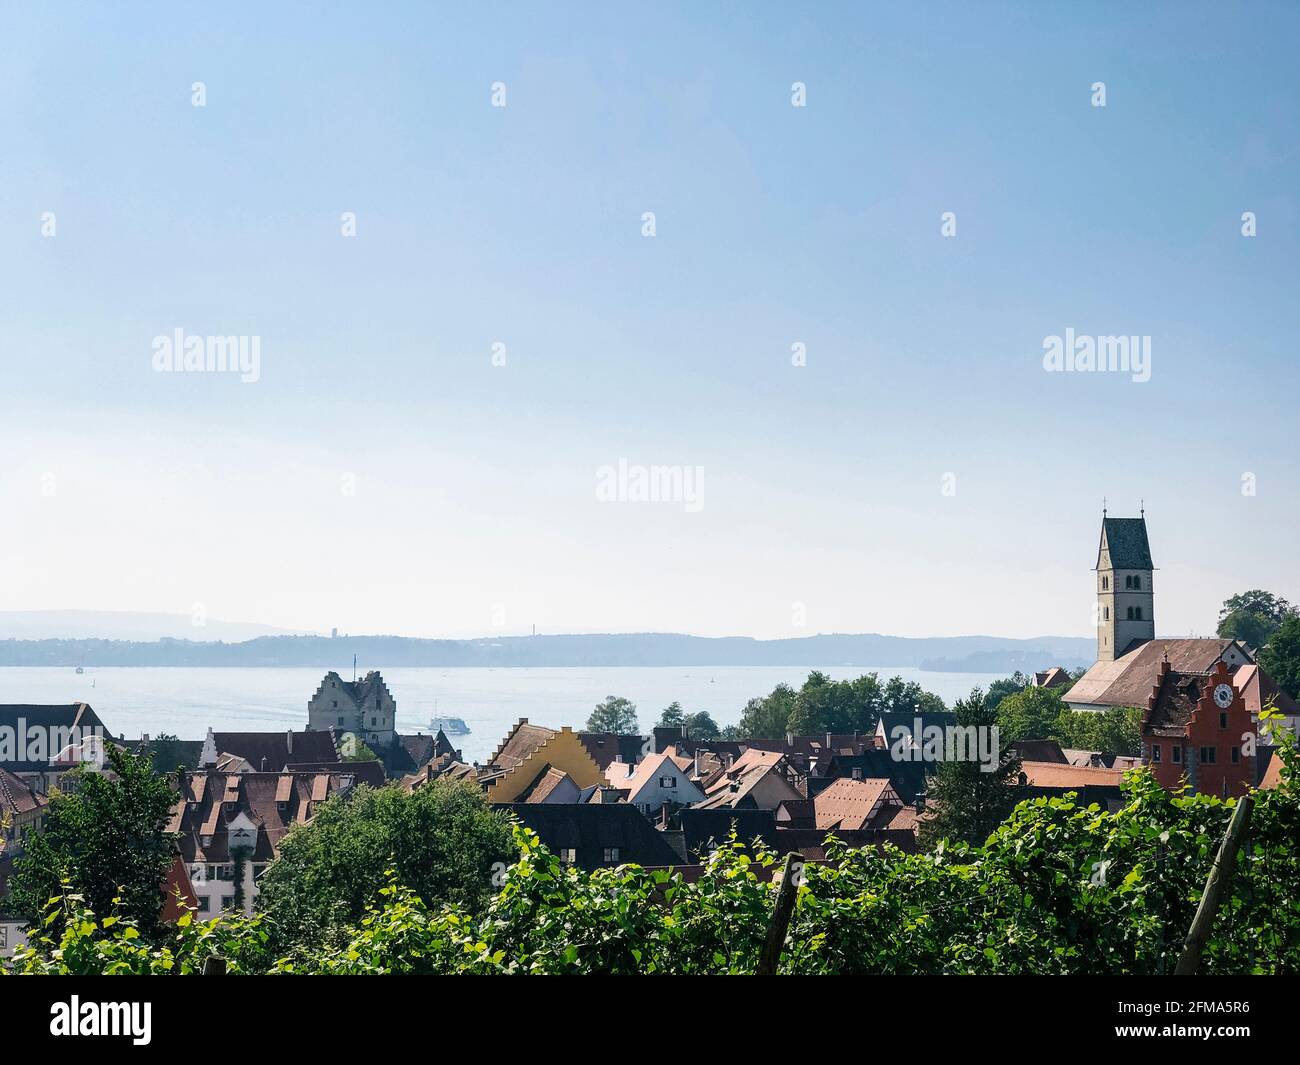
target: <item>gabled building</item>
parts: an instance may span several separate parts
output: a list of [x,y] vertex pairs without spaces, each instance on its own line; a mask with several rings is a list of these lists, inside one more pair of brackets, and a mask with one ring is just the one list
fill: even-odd
[[316,764],[341,762],[332,730],[296,732],[289,730],[282,732],[216,732],[210,728],[199,752],[196,768],[227,773],[250,772],[277,773],[302,763]]
[[1300,709],[1292,698],[1277,685],[1275,681],[1256,664],[1241,665],[1233,674],[1233,684],[1240,691],[1253,720],[1258,723],[1262,708],[1271,708],[1283,715],[1285,725],[1294,734],[1300,735]]
[[1097,661],[1064,697],[1067,705],[1076,710],[1103,710],[1119,707],[1145,707],[1151,688],[1160,679],[1162,663],[1167,660],[1175,672],[1202,673],[1210,671],[1221,661],[1231,671],[1254,662],[1245,647],[1236,640],[1221,638],[1161,639],[1142,643],[1113,661]]
[[1070,684],[1070,675],[1063,667],[1054,666],[1046,670],[1033,673],[1030,680],[1030,686],[1056,689]]
[[885,826],[891,822],[895,811],[901,810],[904,804],[888,779],[837,779],[812,798],[783,803],[776,812],[777,828],[814,829],[823,833],[834,832],[838,834],[863,831]]
[[818,774],[808,778],[808,793],[813,796],[836,779],[843,778],[858,780],[887,778],[905,804],[912,805],[926,792],[928,778],[937,770],[937,762],[922,759],[914,760],[899,760],[886,748],[865,749],[858,755],[832,754],[828,762],[818,767]]
[[100,758],[109,737],[102,721],[87,703],[75,703],[66,705],[10,704],[0,705],[0,766],[47,796],[56,788],[65,774],[81,764],[81,752],[90,752],[91,758]]
[[1142,728],[1144,759],[1164,787],[1173,790],[1186,783],[1191,793],[1227,798],[1245,795],[1256,782],[1254,749],[1258,741],[1257,727],[1225,661],[1216,662],[1212,670],[1194,672],[1175,670],[1167,659],[1161,663],[1159,678],[1148,695]]
[[179,794],[166,830],[179,834],[178,849],[187,869],[200,916],[206,917],[233,907],[241,884],[245,913],[253,913],[261,874],[277,856],[282,839],[293,824],[305,824],[327,798],[348,793],[360,783],[381,786],[385,779],[378,762],[340,763],[337,772],[186,772],[181,778]]
[[42,830],[48,811],[48,798],[31,784],[0,766],[0,853],[14,858],[23,851],[25,838]]
[[666,805],[673,807],[696,804],[704,800],[706,794],[691,779],[695,759],[677,755],[673,747],[661,753],[648,755],[635,765],[614,761],[606,770],[606,778],[612,787],[627,791],[627,802],[648,815],[656,814]]
[[698,805],[701,809],[740,808],[776,809],[782,802],[804,798],[793,782],[796,776],[783,754],[750,748],[728,766],[721,768],[702,782],[705,797]]
[[479,773],[479,782],[484,788],[488,801],[494,803],[513,803],[522,801],[521,797],[530,792],[540,783],[540,778],[552,770],[568,775],[580,790],[607,783],[604,775],[576,733],[567,727],[558,731],[529,723],[526,719],[520,719]]
[[359,737],[374,750],[396,743],[395,702],[379,671],[369,671],[362,680],[344,681],[337,672],[329,671],[308,704],[309,729],[315,731],[335,730],[340,735],[349,734]]

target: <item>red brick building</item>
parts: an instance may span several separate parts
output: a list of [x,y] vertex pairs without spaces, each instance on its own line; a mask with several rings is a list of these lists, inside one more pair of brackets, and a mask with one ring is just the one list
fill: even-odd
[[1255,745],[1258,739],[1256,723],[1225,662],[1216,662],[1211,670],[1200,672],[1173,670],[1165,658],[1148,700],[1142,728],[1144,764],[1151,766],[1159,782],[1170,791],[1187,783],[1190,793],[1229,797],[1243,796],[1255,783]]

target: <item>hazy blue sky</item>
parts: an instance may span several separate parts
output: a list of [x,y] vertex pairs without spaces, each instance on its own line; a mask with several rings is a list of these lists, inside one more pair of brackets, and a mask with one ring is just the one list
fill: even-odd
[[[1300,9],[1296,5],[834,4],[83,5],[0,3],[0,609],[167,610],[317,629],[426,635],[645,629],[780,636],[818,632],[1089,634],[1101,497],[1127,515],[1145,498],[1157,565],[1157,633],[1209,634],[1224,596],[1257,585],[1300,600],[1296,338],[1300,322]],[[1151,336],[1152,377],[1044,372],[1043,338],[1065,332]],[[153,372],[152,339],[185,333],[260,336],[262,378]],[[597,469],[620,462],[704,467],[703,508],[597,500]],[[1258,237],[1241,236],[1241,212],[1257,213]],[[956,212],[957,236],[940,235],[942,212]],[[807,84],[807,107],[790,105],[794,81]],[[341,235],[342,213],[356,212],[357,236]],[[206,107],[191,106],[192,83],[206,84]],[[793,343],[806,344],[807,366],[791,366]]]

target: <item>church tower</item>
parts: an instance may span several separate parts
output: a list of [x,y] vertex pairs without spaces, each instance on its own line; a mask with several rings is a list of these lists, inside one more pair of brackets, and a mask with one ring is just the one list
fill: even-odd
[[1103,522],[1096,566],[1097,623],[1098,641],[1097,657],[1099,662],[1112,662],[1137,645],[1155,638],[1153,607],[1153,569],[1144,514],[1137,518],[1109,518],[1103,510]]

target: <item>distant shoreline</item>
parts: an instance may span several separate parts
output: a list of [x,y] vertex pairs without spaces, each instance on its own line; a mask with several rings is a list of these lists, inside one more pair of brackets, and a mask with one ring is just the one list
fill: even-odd
[[933,672],[1026,672],[1058,665],[1068,668],[1091,664],[1095,643],[1084,637],[1042,637],[1024,640],[983,636],[916,638],[864,634],[854,635],[827,634],[775,640],[648,633],[640,634],[517,636],[471,640],[439,640],[384,636],[332,637],[310,636],[267,636],[234,643],[163,639],[149,642],[95,639],[0,640],[0,667],[110,668],[115,667],[238,667],[343,669],[355,657],[368,668],[537,668],[666,667],[697,668],[744,666],[816,667],[831,664],[879,669],[882,661]]

